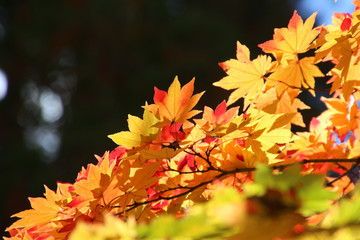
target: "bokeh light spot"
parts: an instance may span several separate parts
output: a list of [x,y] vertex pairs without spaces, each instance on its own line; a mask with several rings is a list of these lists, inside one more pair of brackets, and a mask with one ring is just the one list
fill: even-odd
[[46,89],[41,92],[39,102],[41,109],[41,114],[43,119],[48,122],[54,122],[58,120],[62,117],[63,113],[63,106],[62,101],[60,96],[49,89]]
[[8,81],[7,77],[4,72],[0,69],[0,101],[2,100],[6,97],[8,89]]

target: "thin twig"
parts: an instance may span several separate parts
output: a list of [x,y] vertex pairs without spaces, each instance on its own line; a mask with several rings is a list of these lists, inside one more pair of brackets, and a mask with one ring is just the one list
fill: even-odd
[[332,186],[332,184],[342,178],[350,173],[357,167],[358,167],[359,163],[358,161],[356,164],[355,164],[348,170],[347,171],[336,178],[328,183],[327,182],[327,186]]

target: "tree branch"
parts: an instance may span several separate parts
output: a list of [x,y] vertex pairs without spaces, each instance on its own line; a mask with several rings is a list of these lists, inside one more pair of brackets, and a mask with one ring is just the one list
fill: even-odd
[[[187,195],[199,188],[209,184],[216,180],[229,175],[238,173],[255,171],[257,169],[254,167],[250,168],[246,168],[236,169],[228,171],[216,168],[205,170],[200,173],[212,171],[216,171],[221,172],[215,176],[211,179],[200,183],[192,187],[188,186],[180,186],[173,188],[169,188],[158,193],[157,194],[158,197],[141,202],[136,202],[125,207],[128,209],[126,209],[114,215],[121,215],[130,211],[140,206],[145,205],[159,201],[164,200],[173,200],[180,197]],[[274,170],[279,169],[283,169],[294,165],[300,163],[300,164],[315,163],[340,163],[338,162],[356,163],[343,174],[335,179],[328,183],[327,186],[331,186],[331,184],[337,181],[350,173],[360,164],[360,158],[356,158],[354,159],[310,159],[288,164],[269,166]],[[178,194],[171,196],[161,196],[170,191],[176,190],[177,189],[186,189],[186,190]],[[183,174],[198,173],[198,171],[190,172],[183,172],[173,169],[169,169],[169,171],[175,171],[180,173],[178,174]],[[122,206],[112,206],[112,208],[117,208]]]

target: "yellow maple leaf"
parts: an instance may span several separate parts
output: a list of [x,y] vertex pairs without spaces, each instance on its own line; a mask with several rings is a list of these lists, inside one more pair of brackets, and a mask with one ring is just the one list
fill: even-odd
[[247,47],[237,42],[237,60],[233,59],[219,64],[226,72],[228,75],[219,81],[212,84],[227,90],[235,89],[236,90],[230,94],[227,104],[227,106],[235,102],[242,97],[247,96],[245,97],[251,100],[262,91],[264,84],[264,77],[270,70],[273,65],[272,62],[271,57],[263,55],[258,56],[256,59],[251,61],[250,58],[249,51]]
[[157,136],[160,131],[160,129],[157,125],[160,121],[155,115],[150,112],[149,108],[146,103],[145,108],[143,116],[143,120],[135,116],[129,115],[128,120],[128,126],[130,131],[124,131],[114,134],[107,136],[110,138],[117,144],[126,147],[126,148],[139,147],[150,144]]
[[206,137],[205,131],[203,129],[202,130],[200,126],[196,125],[191,131],[187,137],[179,143],[180,146],[184,148],[189,146],[200,141]]
[[310,93],[315,94],[313,90],[315,86],[315,81],[314,77],[320,77],[324,76],[317,66],[314,63],[314,57],[306,57],[300,60],[289,60],[287,65],[285,66],[280,65],[279,68],[267,78],[268,82],[267,83],[271,85],[275,85],[276,90],[279,96],[288,88],[292,88],[299,89],[303,86],[307,89],[309,89]]
[[[259,112],[257,116],[256,114],[247,125],[241,127],[239,128],[248,133],[248,137],[244,138],[245,140],[244,146],[251,149],[256,155],[264,155],[268,160],[269,164],[275,163],[279,161],[274,159],[281,153],[279,145],[291,142],[293,139],[293,135],[291,131],[288,127],[292,119],[295,115],[295,113],[272,114],[268,114],[264,112]],[[252,115],[259,110],[253,110]]]
[[358,59],[354,57],[349,56],[346,58],[348,63],[344,65],[345,53],[341,58],[342,61],[335,67],[332,69],[328,75],[330,75],[333,77],[327,82],[332,84],[330,93],[337,92],[336,95],[342,94],[345,99],[348,99],[352,93],[358,91],[360,84],[359,76],[360,74],[360,63],[358,63]]
[[300,126],[305,127],[305,123],[303,122],[303,118],[301,114],[298,110],[308,109],[311,108],[306,105],[299,99],[290,97],[288,91],[284,91],[278,98],[274,88],[271,89],[259,96],[256,102],[256,108],[265,112],[272,114],[291,113],[295,113],[295,116],[292,118],[291,123]]
[[125,178],[119,175],[117,177],[119,181],[123,181],[123,184],[119,185],[119,189],[125,194],[120,194],[112,200],[111,204],[116,205],[119,209],[124,208],[130,204],[146,200],[148,198],[147,189],[148,188],[155,183],[159,179],[155,175],[160,166],[161,161],[157,161],[155,162],[149,162],[144,166],[140,168],[136,168],[132,167],[130,170],[129,176]]
[[135,227],[136,224],[135,219],[130,217],[126,222],[110,214],[106,214],[104,217],[104,223],[98,224],[91,224],[83,222],[78,223],[76,227],[70,235],[69,240],[77,240],[81,239],[94,240],[117,239],[130,240],[136,239],[137,233]]
[[359,60],[358,53],[359,45],[358,36],[360,32],[360,22],[359,20],[360,12],[356,10],[352,15],[345,13],[334,13],[333,20],[333,25],[329,25],[321,29],[325,33],[320,35],[317,41],[316,47],[321,47],[316,50],[316,56],[315,54],[316,61],[320,60],[327,61],[331,60],[335,67],[330,71],[329,75],[333,76],[330,82],[333,82],[331,92],[337,91],[337,94],[340,93],[347,99],[360,83],[358,78],[359,74]]

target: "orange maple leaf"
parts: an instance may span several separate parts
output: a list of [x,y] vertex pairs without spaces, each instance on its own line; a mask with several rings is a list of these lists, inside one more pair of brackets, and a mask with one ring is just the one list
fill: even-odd
[[[340,198],[341,197],[349,193],[355,188],[354,184],[351,179],[347,176],[343,176],[342,178],[338,179],[331,184],[330,190],[335,191],[336,191]],[[327,177],[325,178],[330,182],[337,178],[331,177]]]
[[32,209],[26,210],[13,215],[12,217],[17,217],[21,218],[12,224],[8,229],[23,228],[26,230],[31,228],[35,226],[39,226],[53,221],[58,221],[62,220],[71,219],[75,213],[75,212],[65,206],[68,200],[70,200],[65,197],[69,197],[69,193],[64,191],[63,193],[60,192],[61,187],[64,190],[64,187],[69,186],[68,184],[60,184],[57,193],[54,192],[45,186],[46,193],[44,194],[45,198],[41,197],[33,198],[29,198]]
[[225,100],[217,106],[215,110],[215,111],[212,109],[206,106],[205,105],[203,113],[203,117],[201,120],[197,119],[195,119],[195,123],[202,125],[204,129],[208,130],[212,130],[219,126],[227,123],[232,120],[236,117],[238,116],[238,111],[239,107],[234,107],[227,110],[227,106]]
[[312,14],[304,23],[301,17],[298,15],[296,9],[293,15],[290,21],[289,20],[288,28],[276,28],[274,31],[273,39],[259,45],[262,50],[267,53],[272,53],[276,56],[278,54],[285,54],[296,55],[299,53],[303,53],[307,51],[312,41],[317,37],[318,33],[317,29],[312,29],[315,21],[316,13]]
[[9,229],[16,228],[21,228],[23,227],[27,229],[35,226],[47,223],[54,220],[58,220],[58,213],[60,210],[60,206],[59,206],[53,202],[48,201],[47,199],[40,197],[38,198],[29,198],[29,200],[33,209],[26,210],[19,213],[13,215],[12,217],[17,217],[21,218],[10,226]]
[[[108,153],[107,153],[101,163],[98,165],[89,164],[86,178],[78,180],[74,185],[75,191],[78,195],[75,200],[81,202],[81,203],[78,207],[80,211],[86,214],[88,214],[89,209],[90,211],[95,210],[91,208],[98,204],[107,207],[109,207],[114,199],[123,193],[118,186],[122,186],[126,180],[128,172],[123,170],[119,167],[114,170],[115,162],[109,163]],[[120,175],[123,178],[119,178]],[[122,179],[122,181],[118,180]]]
[[167,92],[166,92],[155,87],[155,92],[154,99],[155,105],[150,105],[151,109],[154,114],[158,112],[161,118],[171,122],[183,123],[188,119],[201,112],[197,110],[191,110],[197,103],[204,92],[196,94],[192,96],[194,88],[194,78],[188,83],[181,88],[180,84],[176,76],[174,80],[170,86]]
[[356,99],[349,103],[342,98],[333,98],[329,99],[322,97],[321,100],[325,103],[328,109],[322,114],[329,117],[333,125],[336,129],[340,137],[347,134],[351,130],[357,129],[360,124],[360,111],[356,102]]

